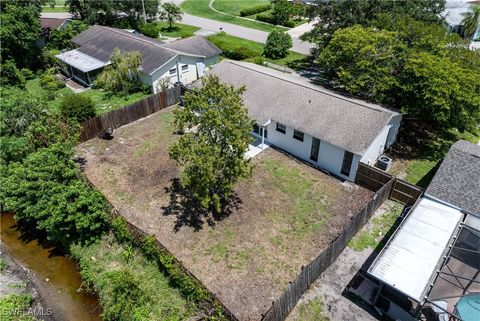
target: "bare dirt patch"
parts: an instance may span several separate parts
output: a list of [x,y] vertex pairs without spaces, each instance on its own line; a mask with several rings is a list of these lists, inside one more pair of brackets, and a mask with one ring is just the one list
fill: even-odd
[[239,320],[258,320],[296,277],[302,266],[307,264],[327,247],[371,196],[371,192],[350,183],[343,183],[323,173],[270,148],[253,159],[254,169],[252,178],[238,185],[235,196],[227,211],[220,216],[215,216],[196,209],[179,189],[176,180],[179,170],[174,162],[168,158],[168,145],[175,141],[172,107],[116,130],[114,140],[106,141],[95,139],[78,146],[78,156],[86,159],[85,172],[92,183],[99,188],[128,221],[156,237],[165,246],[199,279],[216,295]]

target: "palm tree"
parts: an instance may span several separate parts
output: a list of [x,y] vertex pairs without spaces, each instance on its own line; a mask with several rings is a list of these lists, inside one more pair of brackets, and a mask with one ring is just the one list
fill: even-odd
[[169,22],[169,29],[172,29],[172,25],[175,21],[183,19],[182,18],[182,12],[180,8],[176,5],[172,3],[165,3],[161,5],[162,9],[159,15],[160,19],[164,20]]
[[463,14],[464,18],[462,21],[462,25],[464,26],[464,37],[467,38],[471,38],[474,34],[477,28],[480,24],[480,5],[473,5],[471,8],[472,10]]

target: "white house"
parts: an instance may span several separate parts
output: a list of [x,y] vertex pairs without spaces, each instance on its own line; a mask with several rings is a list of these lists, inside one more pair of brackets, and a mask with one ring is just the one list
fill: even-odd
[[72,42],[78,47],[76,49],[61,53],[56,56],[65,73],[86,86],[90,86],[100,71],[110,63],[110,57],[116,47],[123,51],[139,51],[142,55],[140,70],[140,78],[143,83],[149,85],[155,94],[158,90],[158,81],[166,78],[173,84],[179,82],[185,84],[191,83],[203,75],[206,67],[216,62],[221,50],[204,38],[199,36],[190,37],[169,43],[162,43],[154,39],[120,29],[95,25],[73,38]]
[[385,149],[395,142],[402,116],[398,113],[379,106],[339,95],[312,84],[300,77],[287,74],[255,64],[224,60],[210,69],[207,73],[218,75],[221,81],[237,87],[245,85],[246,89],[243,98],[249,112],[249,116],[256,121],[253,133],[265,141],[332,173],[337,176],[351,181],[355,179],[358,162],[373,164]]

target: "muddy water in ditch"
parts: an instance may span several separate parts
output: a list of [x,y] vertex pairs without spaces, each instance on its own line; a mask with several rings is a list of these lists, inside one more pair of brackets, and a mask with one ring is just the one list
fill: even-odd
[[0,223],[1,231],[0,236],[4,247],[14,259],[29,269],[35,280],[35,285],[46,306],[53,310],[53,316],[55,320],[80,321],[94,321],[101,320],[99,314],[99,304],[97,298],[82,291],[78,291],[81,284],[81,278],[76,265],[70,258],[59,255],[53,255],[52,248],[44,248],[35,240],[28,242],[22,241],[20,232],[16,228],[16,224],[12,214],[8,213],[2,213]]

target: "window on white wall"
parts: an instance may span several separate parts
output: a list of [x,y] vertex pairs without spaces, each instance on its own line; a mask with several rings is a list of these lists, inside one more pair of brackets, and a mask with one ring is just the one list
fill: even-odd
[[176,73],[176,68],[173,68],[169,70],[169,74],[171,75],[175,75]]
[[293,138],[297,139],[298,140],[303,142],[304,140],[304,133],[300,131],[296,130],[294,130]]
[[188,71],[188,65],[182,65],[181,69],[183,73],[184,72]]
[[345,150],[342,166],[341,173],[346,176],[349,176],[353,159],[353,153],[346,151]]
[[276,131],[280,132],[284,134],[286,133],[286,127],[285,125],[278,122],[276,124]]

